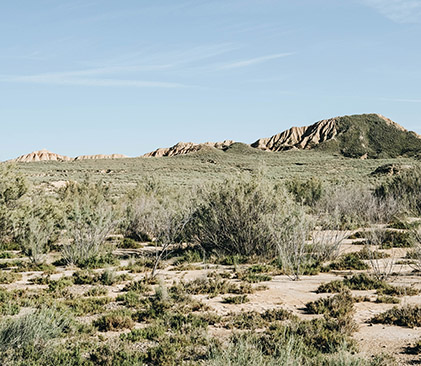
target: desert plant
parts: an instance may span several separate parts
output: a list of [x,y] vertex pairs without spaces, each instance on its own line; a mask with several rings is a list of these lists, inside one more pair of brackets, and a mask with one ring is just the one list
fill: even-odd
[[338,294],[331,297],[319,299],[313,302],[306,303],[306,310],[311,314],[324,314],[336,318],[352,315],[354,311],[354,301],[352,296],[349,290],[344,290]]
[[20,245],[22,250],[30,259],[34,264],[38,265],[43,263],[47,252],[51,243],[58,238],[59,232],[58,222],[59,218],[54,206],[51,202],[51,198],[38,194],[27,201],[21,211],[16,232],[16,242]]
[[415,327],[421,327],[421,305],[406,305],[399,308],[395,307],[377,315],[372,318],[370,322],[374,323],[391,324],[400,326]]
[[189,228],[190,237],[203,247],[208,252],[216,251],[223,254],[228,254],[273,256],[276,252],[277,239],[276,235],[277,227],[285,216],[287,197],[283,190],[267,184],[259,177],[240,176],[212,186],[203,193],[203,201],[194,212],[193,219]]
[[406,257],[411,259],[411,262],[408,264],[413,267],[415,271],[420,272],[421,272],[421,228],[413,229],[414,244],[412,249],[407,253]]
[[27,181],[23,174],[19,173],[13,164],[0,164],[0,241],[9,241],[14,238],[19,212],[19,206],[23,198],[28,191],[29,186]]
[[353,229],[373,223],[386,223],[390,221],[398,211],[398,205],[395,199],[392,197],[383,200],[374,195],[369,189],[357,186],[331,186],[326,189],[326,193],[315,206],[314,211],[318,216],[323,227],[330,229],[332,224],[336,230],[339,222],[341,229]]
[[357,253],[347,253],[338,258],[337,260],[331,263],[327,266],[327,269],[332,270],[364,270],[369,268],[367,264],[361,260],[359,254]]
[[311,248],[308,244],[308,240],[311,230],[311,224],[305,214],[301,209],[298,209],[293,212],[291,212],[283,222],[278,232],[278,245],[277,243],[280,263],[283,270],[292,280],[298,280],[303,273],[304,268],[311,262],[313,262],[312,252],[310,252]]
[[367,242],[366,246],[373,275],[379,280],[385,280],[389,278],[393,272],[394,266],[396,262],[396,256],[393,251],[388,258],[380,258],[376,253],[376,249],[382,248],[385,242],[387,235],[386,230],[382,229],[375,229],[367,232]]
[[98,330],[103,332],[124,329],[130,329],[135,325],[131,317],[130,313],[125,312],[121,311],[114,311],[114,312],[104,315],[95,321],[94,324],[98,329]]
[[324,192],[324,186],[322,182],[317,178],[313,177],[309,179],[304,181],[303,181],[296,178],[286,183],[287,188],[297,202],[298,203],[310,206],[314,206],[321,198]]
[[58,337],[69,327],[71,320],[67,315],[53,308],[42,308],[34,312],[16,318],[3,321],[0,326],[0,349],[4,351],[15,348],[25,347],[29,345],[36,346],[42,345],[49,341],[50,339]]
[[112,204],[109,197],[108,188],[100,183],[94,184],[87,181],[80,183],[68,183],[65,188],[61,191],[61,196],[66,208],[66,215],[64,224],[69,243],[63,246],[62,253],[64,260],[70,264],[82,265],[86,262],[102,256],[110,252],[109,246],[105,245],[105,239],[111,232],[117,223],[116,215]]
[[375,191],[375,195],[383,200],[391,197],[398,201],[403,208],[407,211],[417,215],[421,215],[421,169],[419,166],[411,169],[408,169],[378,186]]

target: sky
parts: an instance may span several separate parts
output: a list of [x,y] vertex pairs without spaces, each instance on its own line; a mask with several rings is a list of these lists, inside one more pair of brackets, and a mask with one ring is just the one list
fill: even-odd
[[381,113],[411,130],[421,133],[421,0],[97,0],[1,0],[0,5],[0,161],[44,148],[68,156],[117,153],[135,156],[182,141],[202,142],[229,139],[248,143],[280,132],[293,126],[309,125],[316,121],[340,115],[367,113]]

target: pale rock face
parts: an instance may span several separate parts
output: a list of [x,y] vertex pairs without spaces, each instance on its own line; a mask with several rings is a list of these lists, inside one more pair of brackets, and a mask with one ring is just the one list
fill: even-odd
[[180,142],[173,146],[169,148],[160,148],[152,152],[143,155],[143,157],[166,157],[171,156],[182,155],[198,151],[205,147],[210,147],[219,149],[223,149],[229,147],[235,142],[231,140],[226,140],[222,142],[215,142],[217,143],[212,142],[200,143],[201,144],[189,142],[185,143],[186,142]]
[[127,156],[122,154],[111,154],[109,155],[98,154],[94,155],[84,155],[78,156],[73,160],[88,160],[107,159],[118,159],[127,158]]
[[309,149],[323,142],[333,139],[337,135],[336,118],[331,118],[333,119],[322,120],[310,126],[300,127],[293,127],[283,132],[268,138],[263,138],[256,141],[251,146],[262,150],[277,151],[287,150],[296,148],[299,149]]
[[28,162],[49,161],[68,161],[72,160],[72,158],[53,153],[45,149],[37,151],[24,155],[20,156],[12,161],[19,162]]
[[126,158],[126,156],[121,154],[101,155],[103,154],[93,155],[88,155],[80,156],[73,158],[53,153],[45,149],[37,151],[24,155],[12,160],[14,162],[28,162],[51,161],[65,161],[84,160],[91,159],[89,160],[100,159],[115,159]]

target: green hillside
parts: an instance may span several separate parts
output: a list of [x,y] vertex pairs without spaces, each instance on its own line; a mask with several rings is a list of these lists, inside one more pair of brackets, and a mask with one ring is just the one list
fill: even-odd
[[400,126],[376,114],[363,114],[361,115],[356,115],[340,117],[337,120],[337,128],[338,134],[334,140],[327,141],[319,145],[317,148],[323,150],[339,152],[346,157],[358,158],[366,156],[368,158],[394,158],[400,156],[416,156],[421,154],[421,140],[415,133],[401,129]]

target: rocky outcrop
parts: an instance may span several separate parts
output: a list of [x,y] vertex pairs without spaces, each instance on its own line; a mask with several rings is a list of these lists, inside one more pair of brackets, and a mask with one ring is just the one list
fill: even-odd
[[166,157],[187,154],[198,151],[202,149],[207,147],[220,149],[224,149],[232,145],[235,142],[231,140],[226,140],[222,142],[208,142],[204,143],[180,142],[173,146],[169,148],[160,148],[152,152],[143,155],[143,157]]
[[78,156],[73,160],[88,160],[107,159],[118,159],[127,158],[127,156],[122,154],[112,154],[108,155],[99,154],[95,155],[84,155]]
[[51,152],[45,149],[42,150],[36,151],[35,151],[31,153],[23,155],[15,159],[12,160],[15,162],[29,162],[50,161],[68,161],[72,160],[72,158],[54,153]]
[[101,155],[103,154],[93,155],[84,155],[74,158],[53,153],[45,149],[37,151],[24,155],[10,161],[17,162],[25,162],[25,163],[29,162],[50,161],[65,161],[86,160],[109,159],[115,159],[126,158],[126,156],[121,154]]
[[277,151],[287,150],[296,148],[299,149],[310,149],[321,143],[334,138],[337,134],[336,118],[329,119],[320,121],[310,126],[300,127],[293,127],[283,132],[268,138],[263,138],[256,141],[251,146],[262,150]]

